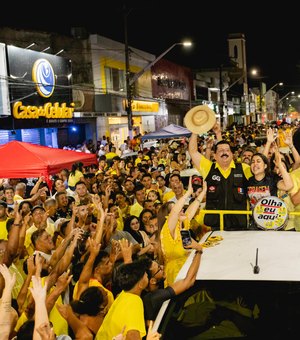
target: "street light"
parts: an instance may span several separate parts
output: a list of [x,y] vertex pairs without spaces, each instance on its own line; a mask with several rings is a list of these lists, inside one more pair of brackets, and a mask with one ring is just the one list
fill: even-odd
[[171,50],[176,46],[178,45],[182,45],[186,47],[188,47],[192,46],[192,43],[190,41],[187,41],[183,42],[175,43],[172,45],[166,50],[161,54],[154,60],[148,64],[140,71],[132,76],[129,82],[129,84],[130,86],[134,84],[137,80],[138,79],[148,70],[162,58]]
[[278,100],[278,104],[279,104],[287,97],[291,94],[293,95],[296,93],[293,91],[292,91],[288,92],[288,93]]
[[[126,74],[126,78],[127,98],[127,102],[126,109],[128,117],[128,128],[130,137],[132,137],[132,88],[134,83],[148,70],[162,58],[171,50],[178,45],[182,45],[186,47],[192,46],[192,43],[189,41],[175,43],[172,45],[162,53],[154,60],[148,64],[140,71],[131,76],[130,72],[129,55],[129,49],[127,37],[127,26],[126,22],[124,26],[125,28],[125,40]],[[127,14],[125,18],[126,21]]]
[[289,92],[281,98],[278,100],[277,105],[278,111],[278,115],[280,115],[279,110],[280,109],[282,109],[283,108],[282,103],[282,101],[285,99],[289,99],[287,98],[290,94],[294,95],[296,93],[293,91],[291,91]]
[[279,85],[279,86],[283,86],[283,82],[279,82],[277,83],[272,86],[272,87],[267,90],[266,91],[263,95],[262,93],[263,98],[265,96],[267,92],[272,90]]

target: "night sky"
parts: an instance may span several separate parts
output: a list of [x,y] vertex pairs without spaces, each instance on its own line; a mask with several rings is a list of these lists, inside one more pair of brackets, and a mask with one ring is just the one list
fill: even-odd
[[[272,2],[268,4],[262,1],[205,1],[189,0],[179,1],[179,5],[172,1],[156,0],[148,1],[128,0],[126,5],[128,13],[128,41],[130,45],[156,55],[160,54],[172,45],[185,39],[190,39],[194,45],[189,51],[178,45],[164,57],[172,61],[192,68],[211,67],[217,67],[227,59],[228,55],[227,37],[229,33],[245,33],[248,70],[255,67],[260,69],[260,73],[268,88],[281,81],[285,83],[284,87],[280,89],[282,96],[286,93],[293,90],[300,92],[299,20],[292,5],[287,2],[279,6]],[[79,5],[71,4],[70,13],[62,13],[60,7],[54,5],[50,8],[43,8],[36,13],[33,12],[34,6],[29,7],[27,3],[17,9],[27,20],[16,20],[14,16],[1,11],[0,18],[0,25],[26,29],[27,28],[69,34],[72,27],[84,27],[91,33],[96,33],[124,43],[124,27],[122,6],[121,1],[107,1],[95,2],[83,2]]]

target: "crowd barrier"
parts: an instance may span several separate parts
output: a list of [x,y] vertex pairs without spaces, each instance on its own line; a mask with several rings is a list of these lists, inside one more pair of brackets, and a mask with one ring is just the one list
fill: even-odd
[[[206,210],[202,210],[203,213],[208,214],[218,214],[220,218],[220,230],[224,230],[224,215],[228,214],[243,215],[252,215],[252,211],[246,210]],[[292,215],[300,216],[300,211],[298,212],[290,211],[292,212],[288,212],[289,216]]]

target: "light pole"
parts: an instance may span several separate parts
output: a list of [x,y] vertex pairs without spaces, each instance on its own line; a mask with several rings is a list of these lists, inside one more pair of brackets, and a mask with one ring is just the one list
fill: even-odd
[[[292,95],[296,94],[295,93],[294,91],[291,91],[289,92],[283,96],[283,97],[278,100],[277,104],[278,110],[282,108],[282,101],[287,98],[288,99],[287,97],[291,94]],[[278,116],[279,116],[279,112],[278,111]]]
[[125,25],[125,44],[126,76],[127,103],[126,108],[128,119],[128,125],[129,135],[132,139],[132,92],[134,83],[148,70],[162,58],[171,50],[178,45],[182,45],[186,47],[192,46],[192,43],[189,41],[175,43],[172,45],[162,53],[154,60],[148,64],[140,71],[131,76],[130,71],[130,59],[128,42],[127,35],[127,16],[126,14],[124,19]]
[[[277,82],[263,93],[262,92],[262,86],[260,89],[261,94],[260,103],[260,110],[262,113],[262,105],[264,98],[266,98],[265,103],[265,107],[267,107],[267,98],[266,96],[268,92],[272,90],[278,86],[283,86],[283,82]],[[277,106],[276,104],[277,100],[275,100],[275,111],[279,111],[278,110],[276,106]],[[274,111],[272,113],[273,119],[274,117]],[[271,112],[267,112],[267,115],[271,114],[269,113]],[[272,104],[273,110],[274,108],[274,106]],[[273,100],[272,103],[274,103]],[[268,118],[270,118],[269,116]],[[276,95],[277,97],[277,94]]]
[[288,92],[288,93],[278,100],[278,104],[279,104],[287,97],[291,94],[293,95],[296,93],[293,91],[292,91]]
[[279,86],[283,86],[284,85],[283,82],[279,82],[275,84],[272,86],[272,87],[265,91],[262,95],[262,97],[265,97],[268,92],[272,90],[276,87]]

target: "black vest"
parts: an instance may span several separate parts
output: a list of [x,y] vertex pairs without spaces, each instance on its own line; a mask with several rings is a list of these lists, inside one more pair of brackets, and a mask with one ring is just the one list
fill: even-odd
[[[207,186],[206,209],[209,210],[247,210],[247,194],[246,196],[247,181],[242,168],[242,164],[236,163],[236,168],[232,168],[229,176],[226,180],[217,168],[213,164],[206,178]],[[224,216],[224,230],[247,230],[247,215],[235,215],[229,214]],[[212,227],[212,229],[216,230],[220,229],[220,214],[205,214],[204,221],[205,225]]]

